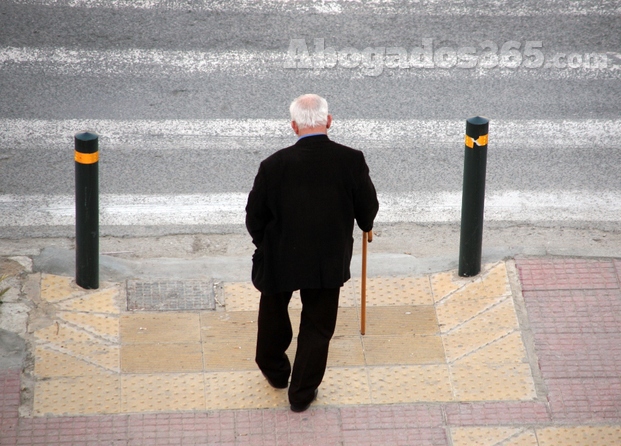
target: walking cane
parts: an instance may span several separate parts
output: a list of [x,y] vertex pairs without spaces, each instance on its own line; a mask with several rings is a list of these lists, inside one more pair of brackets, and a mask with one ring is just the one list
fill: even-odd
[[362,266],[361,289],[361,335],[365,335],[366,327],[366,281],[367,259],[367,242],[372,242],[373,236],[372,231],[367,232],[363,232],[362,247]]

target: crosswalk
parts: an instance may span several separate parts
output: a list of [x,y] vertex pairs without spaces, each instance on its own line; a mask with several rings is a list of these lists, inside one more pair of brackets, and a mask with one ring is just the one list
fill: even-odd
[[[379,104],[363,113],[353,106],[335,119],[331,134],[335,140],[364,150],[378,187],[381,205],[378,222],[457,223],[461,215],[461,197],[455,155],[463,152],[465,111],[477,108],[456,106],[457,113],[437,104],[438,86],[521,86],[506,99],[507,106],[500,117],[490,116],[489,156],[515,163],[515,175],[525,175],[521,182],[493,180],[486,195],[485,219],[500,222],[618,222],[621,218],[621,120],[609,112],[598,114],[606,94],[591,105],[589,95],[573,88],[587,85],[591,92],[609,89],[612,98],[618,97],[621,77],[621,52],[605,42],[593,48],[540,44],[535,30],[518,35],[450,39],[430,26],[419,32],[408,29],[402,38],[382,39],[371,30],[365,40],[349,41],[325,34],[322,30],[277,36],[278,45],[228,44],[188,48],[181,42],[159,46],[77,45],[54,38],[52,44],[38,44],[16,35],[0,44],[0,82],[24,80],[19,93],[11,92],[11,98],[25,98],[21,104],[0,100],[0,234],[10,228],[71,226],[74,222],[74,199],[66,186],[73,179],[65,178],[62,188],[38,183],[37,170],[47,166],[27,166],[16,159],[44,160],[43,153],[68,160],[63,172],[70,170],[74,134],[86,130],[99,133],[101,153],[124,153],[128,165],[144,163],[144,153],[231,153],[230,160],[216,168],[233,170],[231,162],[246,163],[243,177],[214,189],[156,191],[116,187],[101,194],[100,224],[108,226],[155,225],[242,226],[247,193],[260,156],[251,159],[247,154],[291,145],[292,137],[286,115],[272,110],[276,103],[291,101],[293,91],[310,88],[343,89],[367,104]],[[41,8],[45,11],[128,12],[135,14],[161,12],[232,15],[242,22],[255,14],[287,21],[293,14],[351,24],[361,17],[376,17],[388,24],[391,17],[461,19],[469,14],[509,23],[521,17],[581,19],[615,25],[621,17],[621,4],[600,0],[558,2],[524,1],[518,6],[503,0],[468,2],[422,1],[278,0],[215,1],[205,0],[10,0],[2,5],[8,12],[0,20],[10,19],[12,8]],[[217,78],[216,86],[188,100],[193,108],[179,118],[172,107],[149,116],[143,103],[134,112],[107,102],[104,110],[82,114],[76,104],[64,108],[61,96],[40,109],[28,89],[39,91],[48,78],[65,94],[66,85],[95,85],[95,97],[127,80],[129,103],[160,82],[188,83],[197,89]],[[234,101],[242,101],[245,84],[271,101],[242,117],[226,111],[220,119],[208,100],[218,87],[230,87]],[[541,100],[519,97],[519,92],[531,85],[541,93],[547,89],[541,85],[560,86],[560,92],[575,91],[577,101],[585,101],[583,116],[554,105],[549,116],[541,116],[545,100],[554,99],[554,92]],[[558,172],[542,173],[537,169],[558,164],[546,156],[566,157],[563,165],[580,164],[586,180]],[[430,163],[419,167],[422,177],[433,177],[433,184],[408,183],[416,172],[400,177],[399,163],[411,170],[413,158]],[[403,118],[416,94],[430,96],[428,117],[416,102],[414,118]],[[428,61],[433,69],[418,69],[414,55],[427,44],[435,50]],[[490,88],[494,106],[502,110],[503,88]],[[478,52],[472,66],[457,63],[473,49]],[[137,171],[133,184],[143,183],[149,172]],[[541,108],[535,118],[528,118],[529,103]],[[209,113],[201,113],[205,96]],[[172,95],[186,93],[182,84]],[[476,97],[484,106],[486,93]],[[398,97],[401,109],[392,107]],[[525,101],[518,107],[510,101]],[[282,83],[284,91],[273,90]]]

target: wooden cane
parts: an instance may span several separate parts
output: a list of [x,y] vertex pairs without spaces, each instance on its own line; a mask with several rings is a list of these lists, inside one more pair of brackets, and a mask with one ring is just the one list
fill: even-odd
[[367,259],[367,246],[368,242],[372,242],[373,235],[371,230],[370,232],[363,232],[362,247],[362,263],[361,286],[361,335],[365,335],[366,327],[366,281]]

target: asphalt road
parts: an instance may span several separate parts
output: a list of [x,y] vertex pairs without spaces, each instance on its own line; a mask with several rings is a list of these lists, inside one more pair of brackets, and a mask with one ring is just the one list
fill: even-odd
[[[71,199],[74,189],[73,134],[88,129],[101,134],[100,189],[105,196],[102,225],[121,227],[158,225],[173,233],[193,225],[239,227],[245,198],[261,158],[295,141],[288,129],[288,103],[301,93],[316,92],[328,98],[335,121],[332,137],[341,142],[364,150],[377,188],[385,199],[381,216],[386,222],[455,222],[459,217],[459,195],[462,185],[464,120],[477,114],[491,119],[487,175],[490,219],[498,221],[603,225],[609,228],[621,219],[621,2],[597,1],[544,3],[529,1],[483,1],[458,4],[436,1],[248,1],[210,2],[98,0],[12,0],[0,2],[0,233],[9,237],[49,233],[72,226]],[[218,218],[203,218],[201,202]]]

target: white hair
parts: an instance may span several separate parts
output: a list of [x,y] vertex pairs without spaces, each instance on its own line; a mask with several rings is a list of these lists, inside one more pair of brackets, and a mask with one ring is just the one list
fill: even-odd
[[310,128],[327,124],[328,116],[328,105],[326,99],[323,98],[315,94],[305,94],[297,98],[291,103],[290,108],[291,120],[295,122],[301,128]]

